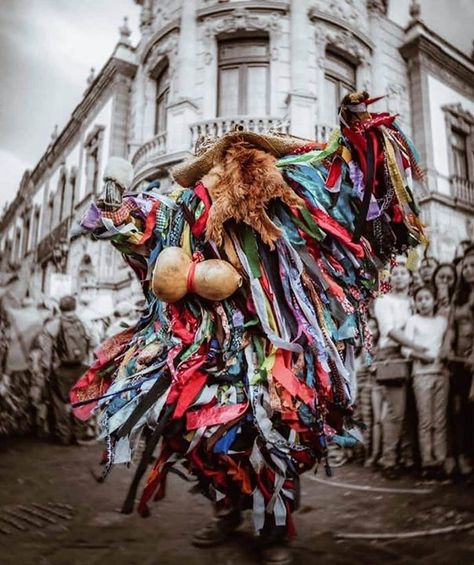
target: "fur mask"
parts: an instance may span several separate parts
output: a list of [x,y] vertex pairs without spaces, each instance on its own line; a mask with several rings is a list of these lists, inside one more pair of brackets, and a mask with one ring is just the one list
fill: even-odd
[[214,166],[212,170],[201,180],[209,192],[212,202],[206,229],[206,239],[214,241],[218,245],[222,245],[222,231],[224,223],[230,219],[247,224],[261,236],[263,242],[274,248],[274,243],[281,234],[281,230],[271,221],[266,211],[267,204],[273,199],[280,199],[290,207],[299,207],[303,206],[303,200],[293,192],[290,186],[286,183],[276,165],[276,158],[263,150],[257,149],[245,142],[240,142],[229,148],[222,162]]

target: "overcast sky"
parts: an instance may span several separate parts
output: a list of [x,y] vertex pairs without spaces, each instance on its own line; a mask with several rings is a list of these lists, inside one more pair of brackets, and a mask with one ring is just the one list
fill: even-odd
[[[34,166],[46,148],[55,124],[62,128],[81,98],[91,66],[100,69],[110,55],[118,39],[118,29],[125,14],[129,19],[134,41],[138,39],[139,8],[133,0],[0,0],[0,168],[2,179],[0,190],[0,211],[3,203],[13,198],[24,170]],[[474,0],[422,0],[422,16],[430,26],[469,54],[473,37]],[[391,0],[391,14],[402,26],[407,24],[409,0]]]

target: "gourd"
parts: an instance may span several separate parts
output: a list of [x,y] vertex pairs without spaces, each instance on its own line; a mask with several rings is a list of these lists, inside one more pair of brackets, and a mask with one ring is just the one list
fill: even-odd
[[154,268],[152,280],[152,289],[155,295],[161,300],[171,303],[178,301],[191,292],[203,298],[214,301],[224,300],[233,294],[242,284],[242,278],[233,266],[228,262],[217,259],[202,260],[202,256],[196,253],[192,259],[181,247],[167,247],[159,254]]

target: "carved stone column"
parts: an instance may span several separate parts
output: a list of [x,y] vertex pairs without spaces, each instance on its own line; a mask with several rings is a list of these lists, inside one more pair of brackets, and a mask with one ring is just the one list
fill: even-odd
[[381,63],[381,56],[380,52],[383,47],[384,42],[383,37],[382,22],[386,12],[386,3],[376,0],[371,0],[368,4],[369,22],[371,38],[374,44],[371,61],[371,83],[370,88],[372,96],[379,96],[385,93],[386,86]]
[[291,89],[288,99],[291,133],[303,137],[313,138],[316,112],[316,93],[309,91],[307,74],[308,70],[307,60],[311,36],[308,15],[308,0],[292,0],[290,19],[290,50],[291,72]]
[[167,152],[185,151],[190,149],[190,133],[189,124],[197,120],[197,107],[192,101],[192,96],[195,86],[195,77],[197,42],[197,23],[196,18],[197,0],[186,0],[182,5],[181,19],[178,46],[177,65],[175,71],[174,95],[168,109],[168,123]]

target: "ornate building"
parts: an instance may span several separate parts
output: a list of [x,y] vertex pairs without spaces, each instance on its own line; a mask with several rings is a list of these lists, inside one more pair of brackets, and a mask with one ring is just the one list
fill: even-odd
[[140,42],[132,47],[126,22],[120,31],[120,40],[112,56],[97,76],[91,75],[85,95],[63,130],[55,135],[36,167],[25,173],[17,196],[0,222],[0,234],[3,268],[10,262],[19,262],[30,283],[30,293],[49,292],[52,272],[70,274],[74,292],[111,293],[117,295],[131,284],[129,271],[122,265],[120,255],[101,243],[80,239],[69,245],[66,240],[71,221],[100,190],[102,172],[108,157],[115,154],[130,159],[135,169],[135,188],[147,179],[160,177],[163,192],[172,187],[168,169],[188,155],[200,135],[220,135],[240,123],[247,129],[260,131],[273,128],[303,137],[325,139],[337,120],[337,106],[344,93],[355,88],[366,89],[375,95],[387,94],[374,109],[401,113],[403,125],[413,136],[427,172],[426,182],[417,188],[432,241],[431,253],[449,261],[460,241],[471,238],[474,206],[474,65],[472,59],[431,31],[421,20],[416,1],[410,9],[411,21],[404,30],[389,17],[388,0],[135,0],[141,7]]

